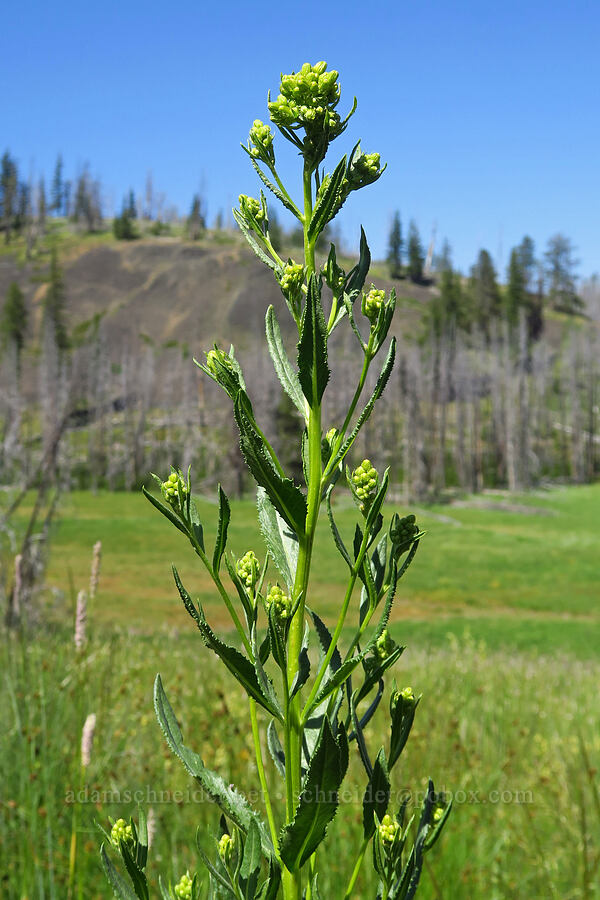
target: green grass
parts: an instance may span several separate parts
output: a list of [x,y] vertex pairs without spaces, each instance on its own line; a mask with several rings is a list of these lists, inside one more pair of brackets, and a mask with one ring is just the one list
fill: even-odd
[[[587,654],[599,652],[592,637],[600,620],[597,555],[600,485],[558,489],[509,501],[547,513],[532,515],[474,507],[436,506],[418,512],[418,520],[427,531],[414,562],[400,585],[393,619],[412,640],[439,643],[449,631],[460,633],[467,625],[472,634],[486,639],[491,647],[512,645],[549,652],[559,649]],[[48,581],[64,589],[72,579],[76,589],[86,588],[92,545],[99,539],[103,545],[103,600],[94,611],[94,622],[100,627],[130,626],[147,633],[161,629],[166,621],[178,627],[187,626],[186,615],[179,606],[170,571],[171,562],[176,564],[189,590],[200,596],[211,620],[225,627],[229,621],[190,545],[139,494],[77,493],[65,496],[53,538]],[[345,568],[340,556],[330,554],[332,545],[327,522],[323,517],[315,554],[313,600],[329,616],[334,617],[345,587]],[[229,547],[239,556],[249,548],[262,555],[253,501],[234,502]],[[354,506],[340,504],[335,508],[339,528],[350,545],[356,519]],[[213,539],[217,512],[214,502],[200,500],[199,509],[209,547]]]
[[[417,513],[428,533],[400,586],[392,632],[407,647],[394,672],[397,682],[423,694],[414,729],[394,778],[394,790],[420,792],[427,776],[455,795],[455,809],[441,842],[427,858],[421,900],[584,899],[600,896],[600,806],[596,773],[600,767],[597,546],[600,485],[555,490],[516,498],[488,497],[489,502],[532,507],[536,515],[478,507],[436,506]],[[0,896],[13,900],[66,897],[73,807],[69,791],[85,790],[78,811],[77,897],[102,900],[110,893],[99,865],[97,821],[136,814],[130,791],[149,797],[158,821],[150,871],[174,879],[199,865],[193,839],[198,826],[204,847],[212,852],[207,828],[217,829],[219,814],[213,804],[193,802],[193,784],[166,747],[152,711],[152,682],[159,671],[188,743],[227,779],[250,791],[257,785],[245,700],[236,685],[204,647],[177,598],[168,564],[175,561],[188,588],[201,595],[211,623],[229,625],[190,546],[140,495],[79,493],[65,496],[53,538],[47,582],[63,591],[64,599],[48,609],[54,622],[23,643],[13,635],[2,635],[0,655],[4,702],[0,708]],[[356,786],[331,827],[327,856],[331,868],[321,885],[324,898],[336,900],[348,875],[361,830],[361,768],[353,745],[348,787]],[[100,589],[89,611],[91,641],[79,659],[72,646],[70,591],[87,587],[93,542],[104,543]],[[326,520],[315,550],[315,604],[332,623],[344,584],[344,567],[331,553]],[[249,500],[232,504],[231,548],[240,556],[249,546],[260,552],[253,503]],[[92,763],[83,780],[79,765],[80,728],[90,711],[98,716]],[[335,508],[339,526],[349,543],[356,510],[342,503]],[[214,535],[216,505],[206,499],[199,503],[209,547]],[[371,748],[386,740],[383,710],[368,727],[367,742]],[[367,866],[355,897],[374,897],[375,888]],[[276,785],[276,775],[269,763],[268,778]]]

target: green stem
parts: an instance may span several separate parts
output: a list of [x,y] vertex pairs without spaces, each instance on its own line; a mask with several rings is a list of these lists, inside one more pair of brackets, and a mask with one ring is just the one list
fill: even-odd
[[279,855],[278,848],[278,837],[264,768],[256,708],[256,702],[252,697],[249,700],[251,722],[257,769],[265,804],[266,812],[274,848],[277,856]]
[[362,844],[349,882],[345,893],[342,900],[350,900],[355,884],[357,880],[369,842],[366,838]]

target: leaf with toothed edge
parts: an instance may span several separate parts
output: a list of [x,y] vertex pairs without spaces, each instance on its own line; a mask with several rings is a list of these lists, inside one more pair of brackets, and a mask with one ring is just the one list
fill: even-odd
[[307,297],[301,321],[300,338],[298,344],[298,377],[304,395],[310,407],[319,405],[328,382],[330,374],[327,359],[327,328],[321,302],[321,291],[318,277],[313,274],[309,280]]
[[306,403],[298,377],[292,366],[285,349],[282,338],[280,329],[273,306],[269,305],[266,315],[266,334],[268,347],[275,371],[285,392],[292,401],[303,419],[307,419],[308,414]]

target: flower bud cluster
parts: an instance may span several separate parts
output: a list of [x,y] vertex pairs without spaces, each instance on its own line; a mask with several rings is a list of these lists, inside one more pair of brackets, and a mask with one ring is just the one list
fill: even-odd
[[206,363],[207,367],[213,375],[217,377],[219,373],[219,366],[223,366],[230,371],[233,371],[233,366],[230,358],[225,352],[217,348],[207,351],[207,358]]
[[239,198],[240,209],[244,219],[254,221],[256,224],[262,222],[265,218],[265,211],[260,201],[254,198],[240,193]]
[[390,636],[386,628],[375,643],[374,652],[375,657],[380,661],[383,662],[388,659],[396,648],[396,643]]
[[181,878],[174,888],[175,896],[181,900],[191,900],[192,896],[192,885],[193,883],[188,870]]
[[116,849],[119,849],[120,841],[128,844],[133,842],[133,834],[131,825],[126,824],[124,819],[121,818],[116,821],[112,827],[110,837],[111,842]]
[[295,263],[291,260],[283,267],[283,273],[280,279],[280,285],[282,290],[286,296],[294,296],[298,294],[304,281],[304,268],[302,264]]
[[362,311],[372,324],[376,322],[381,308],[385,301],[385,290],[376,289],[372,284],[369,293],[363,294],[362,305]]
[[379,825],[378,830],[380,838],[384,845],[388,845],[392,844],[400,827],[397,821],[387,814],[386,814]]
[[272,121],[278,126],[294,129],[304,127],[308,133],[327,129],[331,140],[341,132],[342,126],[339,115],[334,110],[340,98],[340,87],[338,81],[338,72],[334,70],[328,72],[326,62],[319,62],[313,66],[308,63],[303,64],[300,72],[282,76],[278,99],[269,103],[269,110]]
[[401,700],[406,704],[410,704],[411,706],[416,704],[416,699],[412,687],[408,686],[401,690],[395,692],[393,699],[396,703]]
[[221,860],[227,866],[231,860],[234,844],[234,838],[229,835],[230,834],[224,833],[221,837],[218,843],[218,853]]
[[179,504],[180,500],[188,494],[188,486],[182,481],[177,473],[173,472],[169,476],[167,480],[162,483],[161,488],[163,495],[168,502],[173,505]]
[[359,189],[376,181],[382,173],[380,154],[375,152],[367,154],[360,152],[352,159],[347,175],[348,190],[350,191]]
[[255,119],[250,130],[248,143],[250,155],[254,158],[262,160],[269,163],[274,163],[274,159],[273,140],[274,136],[269,125],[265,125],[261,120]]
[[259,575],[260,568],[258,560],[253,551],[249,549],[236,563],[236,572],[244,584],[248,589],[252,589],[256,583]]
[[443,817],[445,811],[442,806],[437,806],[433,812],[432,820],[434,824],[437,824]]
[[268,611],[273,606],[275,616],[277,620],[284,621],[288,619],[292,610],[292,602],[290,597],[286,595],[279,585],[275,585],[270,588],[265,600],[265,605]]
[[395,516],[390,528],[390,537],[393,543],[397,547],[406,547],[412,542],[420,530],[416,522],[414,514],[410,514],[402,518],[396,518]]
[[375,495],[378,485],[378,474],[376,470],[372,465],[369,459],[365,459],[352,473],[351,480],[356,496],[363,504],[367,504]]

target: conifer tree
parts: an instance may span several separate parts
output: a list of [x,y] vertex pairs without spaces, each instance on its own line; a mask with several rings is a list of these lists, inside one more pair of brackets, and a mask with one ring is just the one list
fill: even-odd
[[423,273],[424,255],[420,237],[417,226],[414,220],[411,220],[409,225],[408,240],[408,273],[411,281],[415,283],[420,283],[423,278]]
[[193,198],[190,213],[187,220],[187,231],[188,237],[192,240],[199,240],[205,229],[205,217],[202,208],[202,202],[199,194],[195,194]]
[[6,245],[10,242],[18,210],[18,173],[16,163],[7,150],[3,155],[0,164],[0,221],[4,230]]
[[402,275],[402,252],[403,244],[400,214],[396,210],[393,220],[389,236],[389,241],[387,261],[391,278],[400,278]]
[[3,310],[1,324],[2,337],[4,342],[14,342],[17,354],[17,365],[19,365],[20,355],[25,343],[28,319],[28,314],[23,294],[17,282],[12,281],[9,286]]
[[57,248],[53,247],[51,253],[50,267],[48,275],[48,286],[44,303],[44,313],[47,319],[52,325],[54,329],[56,344],[59,350],[64,351],[70,346],[65,321],[65,295],[63,275],[58,259]]
[[491,320],[499,316],[501,308],[501,298],[494,266],[488,250],[481,249],[477,261],[471,270],[468,288],[475,321],[488,337]]
[[527,305],[526,290],[526,278],[523,263],[523,259],[519,247],[515,247],[511,251],[509,264],[507,274],[507,285],[505,295],[505,306],[507,319],[512,326],[516,325],[519,317],[519,311]]
[[37,195],[37,220],[41,230],[43,230],[45,226],[47,207],[45,184],[43,176],[39,179]]
[[547,249],[544,255],[545,263],[545,273],[549,302],[556,309],[569,313],[575,313],[581,311],[583,304],[576,292],[575,283],[575,271],[577,263],[573,256],[573,248],[570,239],[558,232],[548,240]]
[[56,162],[51,189],[51,202],[50,209],[56,217],[63,213],[65,204],[65,186],[63,182],[63,162],[61,154],[59,154]]

